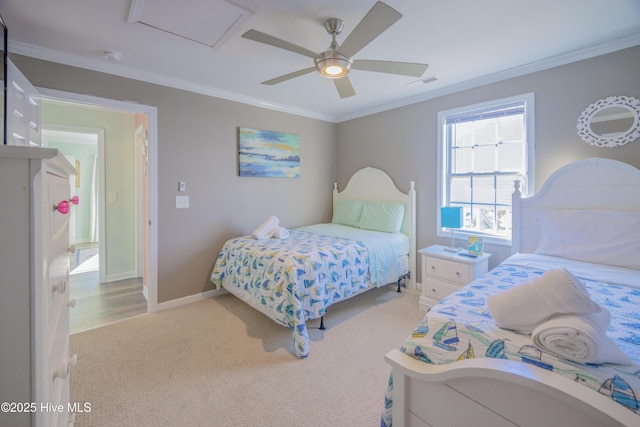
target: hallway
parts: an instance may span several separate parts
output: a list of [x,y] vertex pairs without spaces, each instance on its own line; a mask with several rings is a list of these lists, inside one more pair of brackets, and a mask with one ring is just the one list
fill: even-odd
[[143,287],[142,278],[130,279],[107,283],[99,283],[97,252],[76,267],[73,260],[76,255],[72,255],[72,260],[70,277],[70,298],[75,300],[75,307],[70,310],[70,333],[73,334],[108,324],[147,312],[147,301],[142,292]]

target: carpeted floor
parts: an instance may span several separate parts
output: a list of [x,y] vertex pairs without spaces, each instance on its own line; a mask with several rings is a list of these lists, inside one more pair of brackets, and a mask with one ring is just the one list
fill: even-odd
[[92,411],[78,414],[75,426],[378,426],[390,369],[384,361],[384,354],[402,343],[425,314],[418,307],[418,293],[405,291],[397,294],[392,286],[374,290],[331,307],[325,319],[326,331],[318,330],[319,320],[309,321],[311,344],[308,359],[295,358],[291,332],[229,294],[163,312],[147,314],[103,327],[72,335],[70,352],[78,354],[78,364],[71,372],[71,402],[90,403]]

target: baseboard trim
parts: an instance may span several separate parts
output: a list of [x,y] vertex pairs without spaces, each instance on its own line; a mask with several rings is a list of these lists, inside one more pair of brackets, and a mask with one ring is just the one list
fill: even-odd
[[137,278],[138,276],[135,271],[129,271],[131,272],[126,272],[108,275],[105,276],[105,283],[109,283],[111,282],[130,279]]
[[157,304],[157,311],[161,311],[169,309],[175,308],[189,304],[220,295],[228,292],[223,289],[214,289],[197,294],[172,300]]

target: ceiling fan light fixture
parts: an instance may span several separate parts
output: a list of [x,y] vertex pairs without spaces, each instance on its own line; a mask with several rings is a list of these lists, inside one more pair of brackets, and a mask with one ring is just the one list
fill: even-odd
[[[392,61],[353,59],[361,50],[384,32],[402,17],[402,14],[384,3],[378,0],[340,45],[336,42],[336,36],[341,33],[344,27],[342,19],[336,18],[329,18],[324,21],[325,30],[331,35],[332,40],[329,46],[325,51],[318,53],[290,42],[253,29],[246,31],[241,37],[298,54],[314,59],[314,66],[295,71],[266,81],[260,84],[273,85],[317,71],[321,76],[332,80],[341,98],[346,98],[356,94],[348,76],[352,68],[359,70],[414,77],[422,77],[429,64]],[[421,80],[420,85],[427,82]]]
[[314,59],[315,66],[320,75],[327,78],[334,79],[340,78],[346,76],[350,71],[352,64],[348,58],[335,51],[330,51],[322,52],[322,54]]
[[342,74],[345,73],[345,68],[339,65],[330,65],[324,68],[323,67],[323,72],[329,75],[333,76],[337,76]]

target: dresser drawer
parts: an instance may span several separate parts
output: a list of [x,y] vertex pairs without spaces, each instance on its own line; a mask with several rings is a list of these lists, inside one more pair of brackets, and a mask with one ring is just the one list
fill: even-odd
[[58,327],[61,315],[68,312],[69,290],[69,279],[62,279],[58,282],[54,284],[55,288],[52,287],[50,291],[50,300],[47,309],[46,327],[48,328],[46,333],[48,334],[54,331],[54,329]]
[[425,285],[423,284],[424,289],[423,294],[425,297],[437,302],[441,300],[447,296],[459,290],[460,286],[447,282],[442,281],[438,279],[427,276]]
[[43,279],[44,288],[42,293],[46,296],[42,310],[46,324],[51,326],[56,324],[62,306],[67,309],[66,305],[69,299],[69,269],[68,236],[58,236],[56,239],[51,241],[45,256],[46,269]]
[[69,267],[69,253],[68,230],[65,226],[63,230],[66,234],[57,236],[57,239],[51,240],[48,247],[44,248],[45,252],[45,261],[47,264],[47,277],[52,281],[51,285],[54,285],[62,279],[68,279]]
[[[53,208],[61,202],[69,202],[70,197],[69,180],[51,173],[46,173],[46,202],[45,207],[47,211],[45,214],[49,219],[49,231],[48,238],[53,239],[61,235],[68,239],[68,225],[70,213],[63,213]],[[68,210],[73,209],[69,205]]]
[[427,269],[426,274],[461,284],[468,284],[471,280],[471,274],[467,265],[432,257],[427,257],[426,259]]
[[69,357],[69,340],[68,335],[65,337],[56,337],[49,361],[51,380],[48,385],[48,401],[56,407],[62,407],[63,411],[52,411],[49,415],[49,425],[54,426],[68,426],[69,413],[67,412],[68,408],[70,385],[70,377],[76,361]]

